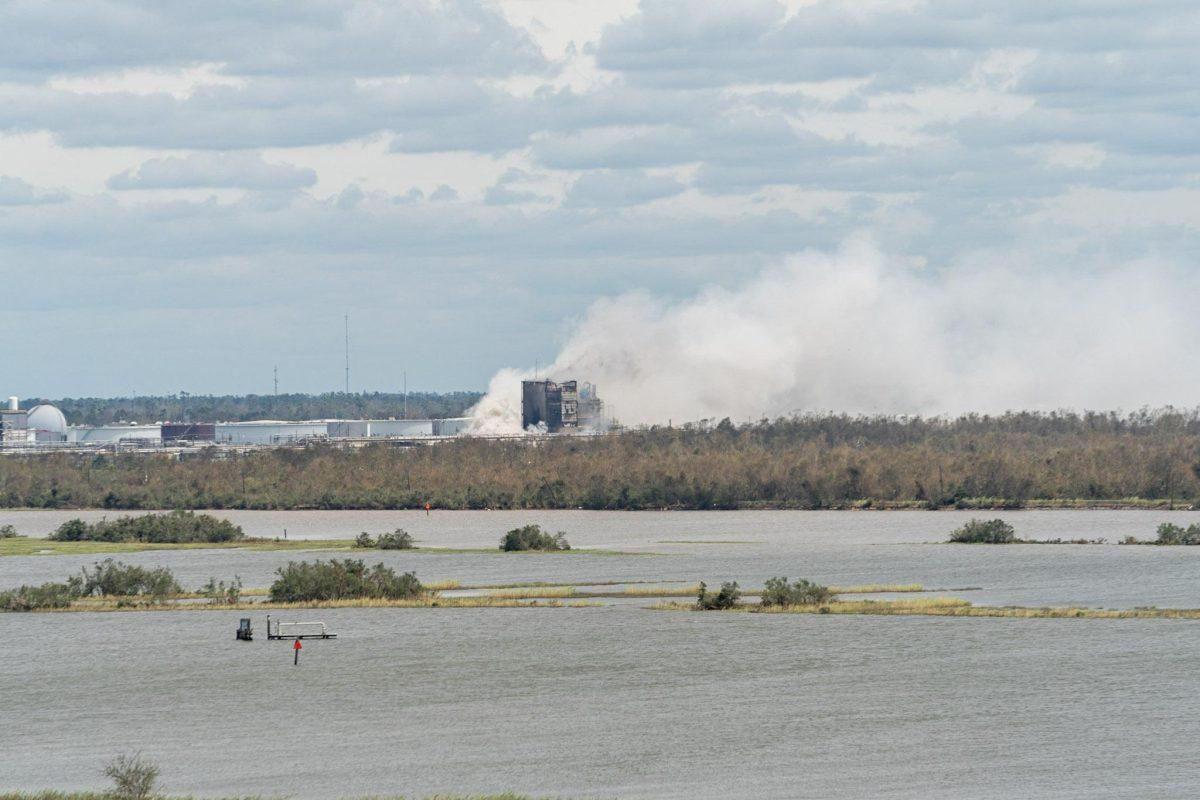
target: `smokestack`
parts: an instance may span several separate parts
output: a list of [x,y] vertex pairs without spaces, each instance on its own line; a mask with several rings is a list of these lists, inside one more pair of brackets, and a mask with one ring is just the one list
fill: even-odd
[[8,410],[13,411],[19,410],[19,398],[15,396],[10,396],[8,399]]

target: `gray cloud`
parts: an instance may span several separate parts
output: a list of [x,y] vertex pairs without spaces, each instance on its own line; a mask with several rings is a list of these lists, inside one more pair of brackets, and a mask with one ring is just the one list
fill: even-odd
[[22,179],[10,176],[0,175],[0,206],[14,206],[35,205],[65,202],[69,196],[63,191],[41,189],[30,184]]
[[592,208],[613,208],[638,205],[678,194],[685,189],[684,185],[670,176],[650,175],[640,170],[624,171],[606,170],[586,173],[576,180],[568,190],[563,204],[567,207]]
[[[215,343],[318,352],[328,344],[336,373],[338,334],[326,342],[310,329],[333,304],[373,319],[379,375],[395,374],[393,340],[458,385],[481,385],[494,364],[550,357],[565,319],[617,285],[677,297],[706,282],[733,284],[800,249],[829,248],[866,229],[890,257],[924,265],[930,286],[965,265],[1014,262],[1063,274],[1143,259],[1192,265],[1200,240],[1194,193],[1200,184],[1200,74],[1192,40],[1200,12],[1190,0],[1062,0],[1058,2],[963,0],[893,4],[822,0],[788,11],[774,0],[648,0],[585,47],[602,70],[595,81],[566,81],[581,64],[548,64],[528,36],[483,2],[371,3],[162,4],[84,0],[69,9],[19,0],[0,7],[0,132],[47,132],[65,148],[135,147],[158,151],[137,169],[112,177],[109,193],[65,195],[0,177],[0,263],[37,268],[40,285],[0,300],[12,325],[62,324],[63,347],[97,329],[128,350],[146,339],[182,345],[198,319],[222,319],[239,332]],[[258,149],[357,144],[367,139],[389,148],[384,175],[339,174],[331,197],[316,197],[312,170],[264,162]],[[201,85],[187,95],[83,92],[51,87],[49,75],[83,78],[114,70],[197,66],[239,78],[233,85]],[[517,167],[480,193],[455,167],[439,175],[446,153],[475,153]],[[152,192],[121,196],[120,188],[253,188],[235,201],[163,201]],[[125,323],[104,312],[135,294],[191,320],[176,330],[168,317],[140,311]],[[214,386],[228,386],[221,356],[200,354]],[[71,370],[45,371],[30,357],[18,369],[51,381]],[[413,284],[436,287],[418,309],[407,306]],[[238,321],[250,306],[265,320],[260,329]]]
[[154,158],[135,168],[112,176],[107,182],[108,188],[117,190],[232,187],[260,190],[282,190],[303,188],[315,184],[318,175],[312,169],[296,167],[290,164],[266,163],[258,153],[239,152],[235,153],[200,153],[179,157]]
[[47,75],[156,67],[185,67],[204,62],[221,64],[224,72],[235,75],[301,75],[380,76],[404,74],[456,73],[493,75],[545,69],[545,59],[526,33],[510,25],[501,14],[478,0],[388,3],[299,0],[250,5],[222,0],[197,5],[177,2],[150,3],[133,0],[84,0],[66,6],[19,0],[0,6],[0,52],[5,53],[0,75],[37,80]]

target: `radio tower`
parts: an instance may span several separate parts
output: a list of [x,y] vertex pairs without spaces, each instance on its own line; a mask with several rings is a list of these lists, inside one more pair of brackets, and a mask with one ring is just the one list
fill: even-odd
[[349,317],[347,312],[344,318],[345,332],[345,393],[350,394],[350,363],[349,334],[348,321]]

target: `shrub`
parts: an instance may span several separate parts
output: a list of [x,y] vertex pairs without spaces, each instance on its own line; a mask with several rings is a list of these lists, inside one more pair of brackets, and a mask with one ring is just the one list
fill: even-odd
[[240,600],[240,593],[243,585],[240,577],[236,576],[227,587],[224,581],[219,582],[212,578],[201,588],[201,592],[212,605],[236,605]]
[[164,567],[149,569],[138,566],[121,563],[110,558],[95,564],[93,570],[89,571],[86,567],[82,569],[81,594],[85,596],[95,595],[124,596],[148,595],[157,598],[181,592],[181,588],[170,570]]
[[727,582],[722,584],[720,590],[717,594],[708,593],[706,583],[700,582],[697,601],[697,607],[702,610],[724,610],[733,608],[739,604],[740,592],[737,582]]
[[56,583],[50,582],[37,586],[23,585],[16,589],[0,592],[0,611],[13,612],[26,612],[44,609],[65,608],[69,607],[72,601],[79,597],[79,585],[77,577],[70,583]]
[[1170,523],[1163,523],[1158,527],[1156,544],[1163,545],[1200,545],[1200,524],[1192,524],[1186,528]]
[[362,560],[345,559],[340,561],[292,562],[277,570],[278,577],[270,588],[270,600],[277,602],[295,602],[363,598],[408,599],[420,596],[424,590],[413,572],[399,574],[381,564],[368,569]]
[[114,795],[121,800],[146,800],[153,795],[155,784],[159,774],[159,768],[152,762],[142,757],[139,752],[131,756],[120,755],[106,766],[104,774],[114,782]]
[[537,525],[527,525],[523,527],[511,530],[505,534],[501,541],[500,549],[506,551],[524,551],[531,550],[554,551],[563,551],[570,550],[570,546],[566,539],[564,531],[553,535],[545,532]]
[[105,519],[91,524],[77,518],[67,521],[48,537],[52,540],[61,541],[145,542],[150,543],[218,543],[232,541],[244,538],[244,533],[240,526],[208,515],[179,510],[164,514],[149,514],[137,517],[121,517],[111,521]]
[[0,526],[0,539],[17,538],[19,535],[15,527],[11,524]]
[[804,579],[798,579],[793,583],[789,584],[787,577],[777,577],[766,580],[760,602],[762,606],[822,605],[827,603],[832,599],[833,594],[828,587],[817,584]]
[[376,547],[376,543],[367,532],[362,532],[355,539],[354,547],[357,548],[372,549]]
[[1014,527],[999,518],[985,521],[972,519],[962,527],[952,532],[949,541],[955,543],[970,543],[1003,544],[1014,542],[1015,537]]
[[401,549],[413,549],[414,545],[413,537],[408,533],[402,529],[396,529],[395,533],[387,534],[381,534],[377,543],[377,547],[384,550]]

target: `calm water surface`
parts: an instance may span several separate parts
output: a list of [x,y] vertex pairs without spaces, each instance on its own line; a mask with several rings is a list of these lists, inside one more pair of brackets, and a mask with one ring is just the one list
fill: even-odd
[[[1015,620],[727,615],[652,612],[637,603],[585,609],[374,609],[309,611],[340,634],[338,641],[308,643],[296,668],[286,643],[233,641],[238,612],[0,615],[0,788],[101,787],[100,766],[117,752],[140,749],[163,765],[162,786],[173,793],[291,795],[302,799],[386,793],[517,791],[584,798],[1023,798],[1180,798],[1200,795],[1200,770],[1191,747],[1200,731],[1200,622],[1164,620]],[[369,559],[416,571],[423,580],[738,580],[749,587],[772,575],[804,576],[831,583],[918,582],[934,587],[983,587],[960,595],[979,603],[1200,606],[1200,548],[1088,546],[961,547],[933,544],[971,514],[770,512],[670,513],[522,512],[227,512],[251,534],[327,539],[405,527],[426,545],[494,548],[502,531],[530,521],[566,531],[575,547],[621,550],[634,555],[546,555],[369,553]],[[1004,512],[1023,537],[1150,537],[1160,521],[1197,522],[1200,512]],[[305,554],[223,551],[120,554],[121,561],[170,566],[187,586],[239,574],[247,586],[267,586],[276,567]],[[0,588],[61,578],[97,557],[38,556],[0,559]],[[0,523],[43,534],[77,512],[0,512]]]

